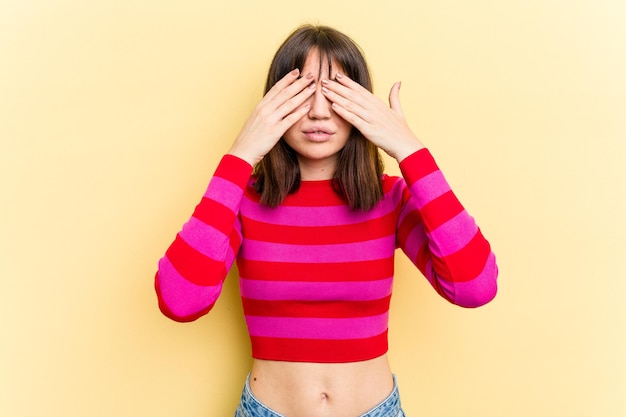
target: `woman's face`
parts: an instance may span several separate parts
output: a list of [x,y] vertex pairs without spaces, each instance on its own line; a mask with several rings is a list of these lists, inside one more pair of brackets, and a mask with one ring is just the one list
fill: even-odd
[[335,78],[335,74],[343,69],[333,66],[330,70],[333,74],[329,74],[329,65],[326,57],[320,57],[318,49],[312,49],[309,53],[301,72],[302,76],[312,72],[316,86],[316,91],[305,103],[309,103],[311,107],[308,113],[287,130],[283,137],[289,146],[294,149],[298,156],[302,180],[311,180],[330,179],[334,175],[339,151],[344,147],[350,135],[352,126],[333,111],[331,106],[331,102],[326,99],[321,90],[321,80],[326,79],[330,80]]

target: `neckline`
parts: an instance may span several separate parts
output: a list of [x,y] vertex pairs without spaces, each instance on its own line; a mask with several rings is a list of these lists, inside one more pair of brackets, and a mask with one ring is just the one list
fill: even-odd
[[333,179],[325,179],[323,180],[300,180],[300,188],[307,189],[326,189],[333,188]]
[[332,179],[320,179],[318,180],[300,180],[301,184],[319,184],[330,183],[334,180]]

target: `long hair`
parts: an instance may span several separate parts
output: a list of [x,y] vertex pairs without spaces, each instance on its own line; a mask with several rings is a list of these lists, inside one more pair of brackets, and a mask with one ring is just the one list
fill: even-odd
[[[317,48],[321,56],[325,55],[330,67],[334,64],[342,68],[347,76],[361,85],[371,92],[373,88],[370,73],[363,54],[357,44],[341,32],[326,26],[305,25],[295,30],[280,46],[271,63],[265,86],[266,94],[274,84],[295,68],[302,69],[310,51]],[[332,183],[336,192],[343,197],[353,210],[368,210],[373,208],[383,197],[382,182],[383,162],[377,147],[365,138],[357,129],[353,127],[348,141],[338,156],[338,162]],[[256,179],[255,188],[260,194],[260,202],[274,208],[283,202],[287,194],[297,191],[301,181],[299,165],[296,153],[282,137],[271,151],[267,153],[255,168]]]

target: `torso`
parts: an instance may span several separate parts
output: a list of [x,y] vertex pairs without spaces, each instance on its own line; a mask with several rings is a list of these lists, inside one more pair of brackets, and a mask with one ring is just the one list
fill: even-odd
[[267,406],[279,413],[289,417],[353,417],[363,414],[385,399],[393,390],[393,379],[387,357],[384,355],[374,359],[359,362],[337,363],[316,363],[255,360],[250,374],[250,385],[254,396]]
[[[393,379],[387,356],[387,317],[393,277],[393,258],[396,247],[397,208],[400,188],[389,193],[377,209],[364,213],[353,213],[333,190],[331,184],[321,182],[302,183],[298,193],[291,194],[278,209],[267,210],[257,204],[254,192],[249,192],[241,207],[243,242],[237,259],[245,313],[256,357],[276,357],[282,360],[255,359],[250,376],[250,387],[255,397],[271,409],[287,417],[355,417],[363,414],[384,400],[393,391]],[[302,346],[303,338],[316,338],[311,346]],[[396,182],[390,179],[385,184],[388,191]],[[272,321],[272,325],[261,325],[260,319]],[[358,357],[380,357],[362,360]]]
[[396,178],[386,178],[384,182],[386,192],[385,197],[376,208],[368,211],[353,211],[335,191],[330,180],[303,182],[298,192],[289,195],[281,206],[271,209],[257,202],[258,196],[252,187],[248,187],[239,212],[242,240],[236,257],[243,308],[251,340],[253,357],[290,362],[341,363],[362,361],[380,356],[387,352],[387,335],[389,308],[392,291],[398,223],[404,187]]

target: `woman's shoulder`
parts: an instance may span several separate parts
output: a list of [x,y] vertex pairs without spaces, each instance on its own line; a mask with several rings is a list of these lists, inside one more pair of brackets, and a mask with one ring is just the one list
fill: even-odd
[[254,201],[258,202],[260,199],[260,195],[258,191],[256,190],[255,185],[257,180],[257,176],[253,173],[248,180],[248,181],[244,190],[244,193],[246,197],[253,200]]
[[408,188],[406,182],[403,177],[395,175],[390,175],[385,173],[382,177],[382,183],[384,198],[394,200],[392,201],[398,202],[402,200],[403,195],[408,192]]
[[382,176],[382,181],[383,189],[385,192],[390,189],[396,187],[406,187],[406,182],[402,176],[394,175],[390,175],[385,172]]

